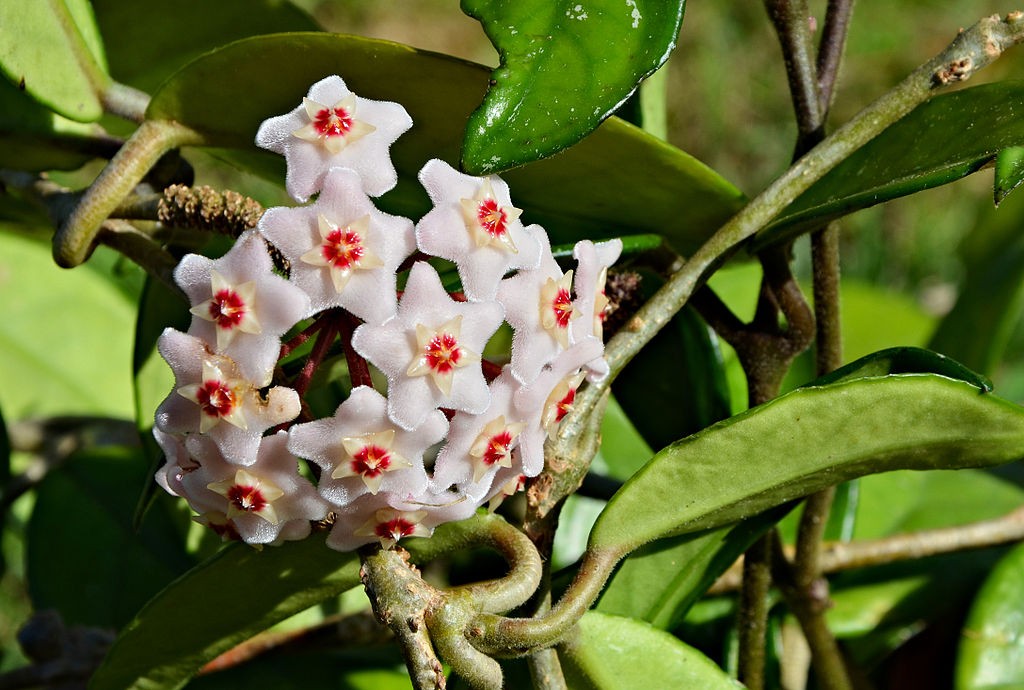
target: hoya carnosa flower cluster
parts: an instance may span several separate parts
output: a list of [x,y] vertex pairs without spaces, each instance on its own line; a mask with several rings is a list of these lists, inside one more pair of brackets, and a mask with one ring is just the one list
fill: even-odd
[[[553,257],[545,231],[538,225],[524,226],[502,179],[468,177],[440,160],[430,160],[418,175],[434,206],[418,223],[379,211],[372,200],[397,184],[389,146],[413,124],[401,105],[364,99],[350,92],[341,78],[333,76],[316,83],[296,110],[262,123],[256,144],[286,156],[288,193],[305,206],[272,209],[219,260],[187,255],[174,277],[192,303],[192,322],[186,334],[167,328],[157,346],[176,376],[174,388],[157,410],[155,434],[168,459],[156,479],[167,490],[188,500],[200,521],[224,536],[256,545],[306,537],[314,520],[332,522],[328,545],[345,551],[376,540],[388,547],[406,536],[428,536],[437,524],[470,517],[481,504],[494,505],[543,470],[543,444],[570,409],[582,379],[606,376],[601,332],[605,273],[621,251],[621,242],[577,243],[575,271],[563,272]],[[333,347],[346,355],[352,391],[329,418],[311,419],[303,399],[315,371]],[[513,328],[513,344],[503,366],[484,357],[485,346],[504,321]],[[288,379],[278,361],[305,340],[316,339],[299,372]],[[452,261],[463,288],[450,294],[428,258]],[[287,278],[276,273],[268,245],[287,261]],[[385,391],[374,389],[367,362],[384,374]],[[300,460],[315,464],[316,486],[299,472]],[[398,272],[407,273],[400,293]]]

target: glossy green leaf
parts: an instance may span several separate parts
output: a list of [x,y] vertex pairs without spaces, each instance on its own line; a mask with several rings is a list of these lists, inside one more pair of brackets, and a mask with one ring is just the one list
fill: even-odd
[[998,465],[1024,457],[1024,409],[969,384],[933,375],[904,375],[863,379],[800,389],[711,427],[664,449],[614,496],[598,520],[591,535],[591,547],[627,552],[653,539],[702,530],[737,521],[784,502],[858,476],[897,469],[950,469]]
[[28,415],[79,414],[98,414],[129,419],[132,413],[130,373],[126,365],[131,355],[131,327],[133,308],[110,282],[92,271],[70,272],[54,266],[49,245],[6,232],[0,224],[0,294],[4,295],[3,318],[0,322],[0,401],[11,421]]
[[967,365],[986,374],[995,373],[1012,334],[1021,317],[1021,307],[1024,302],[1024,234],[1020,230],[1020,214],[1024,209],[1024,199],[1016,196],[1004,202],[1000,209],[979,225],[964,241],[961,251],[965,265],[965,274],[955,306],[942,318],[928,347],[960,359]]
[[818,386],[861,378],[914,373],[931,373],[966,382],[986,392],[992,390],[992,384],[987,378],[978,374],[951,358],[933,351],[914,347],[896,347],[882,350],[854,361],[816,380],[812,385]]
[[735,690],[742,687],[700,652],[690,647],[671,635],[634,619],[608,615],[591,610],[582,616],[574,635],[560,645],[558,650],[568,686],[576,690],[625,690],[629,688],[699,688],[703,690]]
[[621,563],[599,599],[596,609],[604,613],[637,618],[663,630],[670,630],[680,623],[692,605],[723,572],[759,537],[776,524],[791,506],[783,506],[745,520],[736,525],[729,525],[703,532],[672,537],[641,546]]
[[111,82],[104,69],[102,55],[99,51],[97,32],[89,3],[80,0],[43,0],[32,2],[0,2],[0,69],[7,78],[37,100],[65,117],[82,122],[96,121],[102,114],[101,94]]
[[916,109],[859,149],[800,196],[770,225],[757,236],[753,249],[784,240],[824,222],[888,200],[954,181],[980,169],[992,161],[1001,150],[1024,144],[1024,121],[1018,115],[1024,107],[1024,82],[1002,82],[983,85],[936,97]]
[[[252,154],[253,138],[262,120],[296,108],[312,83],[332,73],[340,73],[351,88],[363,97],[400,102],[411,114],[415,126],[391,148],[400,179],[398,187],[381,199],[382,208],[417,219],[431,207],[415,176],[424,163],[433,157],[458,162],[463,123],[487,87],[487,70],[466,62],[388,42],[348,36],[298,33],[259,37],[239,41],[197,59],[170,78],[153,97],[146,117],[178,121],[201,134],[209,146],[241,149],[245,156],[239,163],[284,181],[279,156]],[[563,154],[507,174],[516,205],[525,209],[524,221],[544,224],[554,244],[652,232],[666,237],[676,250],[687,255],[743,204],[741,192],[694,158],[619,120],[611,119],[585,140]]]
[[995,162],[994,200],[997,206],[1013,191],[1024,182],[1024,146],[1012,146],[998,151]]
[[312,538],[258,550],[242,545],[232,545],[188,572],[149,602],[121,634],[90,683],[91,690],[111,690],[180,688],[206,662],[255,634],[288,617],[359,584],[359,560],[355,553],[338,553],[327,548],[322,537]]
[[[278,0],[176,0],[172,3],[128,2],[121,0],[91,0],[101,33],[111,39],[106,49],[111,72],[119,81],[151,93],[175,71],[197,56],[236,40],[256,35],[289,31],[311,31],[319,28],[311,17],[291,3]],[[153,31],[139,31],[142,26],[159,27],[164,40],[154,40]]]
[[[150,597],[195,563],[184,553],[183,538],[188,521],[178,503],[166,495],[138,533],[134,530],[131,519],[139,487],[153,480],[137,450],[122,448],[105,448],[79,452],[69,458],[63,468],[50,473],[36,490],[36,501],[27,532],[26,567],[30,574],[28,581],[33,604],[39,609],[56,608],[67,623],[117,629],[125,624]],[[97,545],[102,545],[103,558],[97,558]]]
[[996,567],[979,592],[966,623],[961,639],[956,672],[956,690],[993,690],[997,688],[1019,687],[1024,677],[1024,544],[1011,551]]
[[482,104],[469,118],[462,158],[464,167],[474,175],[495,173],[549,156],[579,141],[613,113],[645,77],[655,71],[668,57],[675,44],[683,16],[684,0],[589,0],[582,4],[574,0],[461,0],[462,11],[479,20],[499,54],[502,63],[493,73],[490,88]]
[[[291,616],[359,585],[359,559],[355,553],[340,553],[326,547],[323,536],[305,539],[259,550],[235,543],[189,571],[154,597],[123,630],[89,685],[90,690],[166,690],[182,687],[202,665],[241,642]],[[467,536],[482,522],[502,519],[494,515],[479,515],[469,520],[441,525],[431,539],[415,539],[402,543],[416,562],[425,562],[469,545],[472,539]],[[211,606],[216,606],[216,615],[211,615]]]

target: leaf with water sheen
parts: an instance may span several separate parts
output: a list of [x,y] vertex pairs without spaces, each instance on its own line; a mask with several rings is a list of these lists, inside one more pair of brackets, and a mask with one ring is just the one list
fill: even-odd
[[549,156],[579,141],[611,115],[645,78],[666,61],[675,44],[683,16],[683,0],[588,0],[584,4],[574,0],[462,0],[462,11],[479,20],[499,54],[502,63],[492,74],[491,86],[481,106],[471,116],[467,125],[462,163],[471,174],[495,173]]
[[580,619],[576,633],[559,646],[558,652],[568,685],[575,690],[626,690],[630,688],[699,688],[703,690],[735,690],[742,687],[702,653],[669,634],[633,619],[589,611]]
[[994,200],[997,206],[1012,192],[1024,182],[1024,146],[1014,146],[1003,149],[997,154],[994,167],[995,172],[994,191]]
[[[364,97],[401,103],[413,117],[414,127],[391,148],[400,179],[398,187],[380,199],[383,210],[419,219],[431,206],[415,176],[426,161],[438,157],[455,164],[459,159],[463,124],[487,88],[487,69],[467,62],[389,42],[348,36],[296,32],[241,40],[200,57],[172,76],[153,97],[146,117],[176,121],[200,133],[208,146],[238,149],[245,157],[231,160],[283,183],[281,158],[270,154],[254,155],[252,141],[262,120],[295,109],[313,82],[338,72],[353,91]],[[666,237],[675,250],[688,255],[743,204],[742,194],[731,184],[691,156],[613,117],[583,142],[558,156],[506,174],[516,205],[524,209],[523,221],[543,224],[555,244],[651,232]]]
[[859,149],[802,194],[780,216],[756,237],[752,250],[787,239],[827,221],[888,200],[952,182],[985,167],[1004,149],[1024,144],[1024,120],[1018,115],[1024,108],[1024,81],[1006,81],[971,88],[937,97],[920,106]]
[[952,469],[999,465],[1024,457],[1024,409],[967,383],[925,373],[879,377],[799,389],[713,426],[664,449],[617,492],[599,518],[591,535],[590,547],[626,553],[655,538],[693,532],[735,522],[785,502],[857,476],[898,469]]

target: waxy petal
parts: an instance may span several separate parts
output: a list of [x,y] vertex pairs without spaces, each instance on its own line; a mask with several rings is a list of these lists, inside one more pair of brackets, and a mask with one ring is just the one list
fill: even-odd
[[[332,167],[350,168],[358,174],[362,187],[368,195],[377,197],[394,187],[397,182],[397,174],[390,157],[390,147],[398,137],[412,126],[412,121],[405,109],[397,103],[372,100],[353,95],[339,76],[329,76],[312,85],[304,102],[287,114],[271,118],[263,122],[256,135],[256,145],[285,156],[287,164],[286,189],[293,198],[303,203],[323,188],[326,175]],[[348,102],[355,123],[346,136],[322,136],[323,132],[332,127],[329,123],[317,132],[316,121],[321,110],[345,106]]]

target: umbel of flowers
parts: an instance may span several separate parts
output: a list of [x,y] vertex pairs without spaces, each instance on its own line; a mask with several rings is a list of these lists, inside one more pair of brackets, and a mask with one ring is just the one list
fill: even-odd
[[[543,444],[572,406],[576,390],[586,375],[595,381],[607,373],[601,333],[606,269],[619,257],[621,242],[577,243],[575,271],[563,272],[553,257],[545,231],[538,225],[523,226],[504,180],[466,176],[439,159],[427,162],[418,175],[434,206],[418,223],[379,211],[372,200],[397,184],[389,146],[413,124],[402,105],[364,99],[350,92],[338,75],[316,82],[296,110],[262,123],[256,144],[286,157],[288,194],[306,206],[268,209],[256,230],[248,232],[219,260],[189,254],[179,265],[174,277],[191,302],[192,323],[186,333],[167,328],[157,346],[176,377],[173,389],[157,410],[154,433],[168,460],[156,475],[162,488],[187,500],[201,522],[225,537],[259,545],[306,537],[315,521],[331,522],[328,545],[345,551],[376,540],[388,547],[406,536],[428,536],[437,524],[469,517],[483,504],[495,505],[544,468]],[[352,391],[329,418],[312,419],[302,398],[332,346],[345,352]],[[482,353],[504,321],[513,328],[512,351],[500,362]],[[300,372],[288,380],[278,362],[307,340],[315,340]],[[430,262],[432,256],[455,264],[462,291],[450,294]],[[369,364],[386,377],[386,391],[374,388]],[[285,272],[275,268],[269,245],[284,259]],[[299,472],[303,460],[313,471]]]

